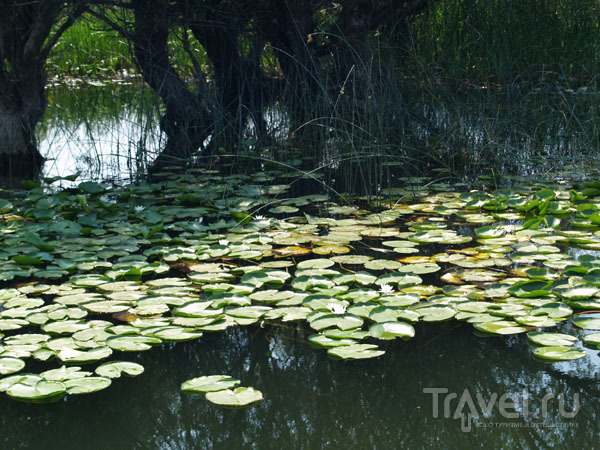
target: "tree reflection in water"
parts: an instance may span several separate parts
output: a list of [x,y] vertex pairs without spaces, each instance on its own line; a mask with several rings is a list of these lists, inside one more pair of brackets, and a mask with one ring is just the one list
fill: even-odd
[[[310,332],[299,327],[247,327],[206,335],[198,341],[179,344],[166,344],[160,349],[119,356],[143,364],[146,372],[136,379],[118,379],[106,390],[95,394],[69,397],[59,403],[46,405],[20,404],[3,395],[0,446],[4,448],[154,448],[177,449],[220,448],[409,448],[544,447],[567,443],[589,449],[589,430],[596,427],[599,395],[597,384],[598,358],[590,357],[569,363],[549,364],[533,360],[525,339],[520,337],[483,339],[473,335],[470,327],[448,323],[418,328],[415,339],[408,342],[394,341],[384,344],[386,354],[379,358],[361,361],[336,361],[329,359],[324,351],[310,348],[306,339]],[[460,396],[467,388],[477,404],[476,392],[488,403],[493,394],[515,393],[520,399],[525,388],[529,397],[529,414],[525,419],[521,407],[517,419],[503,418],[496,402],[490,417],[474,421],[470,432],[461,432],[461,421],[452,417],[444,419],[441,404],[438,418],[433,417],[432,395],[423,393],[425,387],[444,387]],[[207,402],[202,395],[181,394],[180,384],[187,379],[207,374],[228,374],[262,391],[265,399],[254,407],[243,409],[224,409]],[[561,418],[556,400],[550,402],[546,421],[533,415],[540,412],[542,398],[546,393],[565,394],[565,410],[573,410],[573,395],[579,392],[581,407],[574,419]],[[570,424],[574,427],[539,427],[540,422],[547,424]],[[453,415],[459,400],[453,400],[450,411]],[[495,428],[476,426],[484,423]]]

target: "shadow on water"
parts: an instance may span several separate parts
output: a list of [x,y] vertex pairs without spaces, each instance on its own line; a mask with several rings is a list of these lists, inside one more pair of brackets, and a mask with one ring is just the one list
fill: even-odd
[[[590,430],[596,429],[599,394],[597,383],[598,358],[588,358],[566,365],[541,363],[532,358],[522,338],[480,338],[473,335],[470,327],[450,324],[419,327],[413,340],[387,343],[384,357],[363,361],[337,361],[329,359],[324,351],[309,348],[305,332],[301,328],[247,327],[207,335],[195,342],[166,346],[139,354],[121,354],[121,358],[142,363],[146,370],[138,379],[118,379],[108,390],[84,396],[72,396],[55,404],[45,405],[20,404],[3,396],[0,401],[3,412],[1,446],[6,449],[19,448],[71,449],[92,448],[164,449],[247,448],[546,448],[569,444],[577,448],[590,448]],[[208,403],[201,395],[181,394],[180,383],[193,377],[219,373],[228,374],[263,392],[265,400],[247,409],[224,409]],[[548,402],[547,418],[541,418],[542,398],[548,393],[565,394],[564,410],[568,413],[575,409],[574,396],[579,394],[580,408],[573,419],[562,417],[556,397]],[[445,388],[459,396],[449,402],[448,418],[444,417],[445,394],[440,394],[436,417],[432,393],[423,393],[423,388]],[[465,427],[469,405],[458,406],[467,389],[477,409],[467,432]],[[508,403],[505,412],[514,413],[515,418],[503,417],[499,397],[513,392],[518,402],[515,409]],[[487,404],[497,395],[488,418],[483,416],[476,394]],[[576,369],[576,377],[564,368]]]

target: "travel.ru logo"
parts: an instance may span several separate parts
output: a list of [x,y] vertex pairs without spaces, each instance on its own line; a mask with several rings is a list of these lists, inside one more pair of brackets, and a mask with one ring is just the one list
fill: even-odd
[[[561,393],[557,395],[548,392],[541,400],[541,411],[530,414],[530,403],[532,399],[527,390],[523,390],[521,395],[511,392],[505,393],[499,397],[497,393],[493,393],[486,399],[479,391],[473,396],[469,390],[465,389],[460,396],[456,392],[451,392],[446,388],[423,388],[423,393],[432,395],[433,418],[438,418],[442,409],[444,418],[460,419],[462,432],[470,432],[473,418],[478,420],[482,417],[487,418],[491,417],[493,409],[497,406],[500,416],[507,419],[515,419],[521,417],[525,419],[531,416],[536,419],[547,419],[549,407],[558,407],[559,415],[563,418],[570,419],[574,418],[580,410],[579,393],[574,393],[571,402],[571,411],[567,411],[565,407],[565,395]],[[491,422],[498,428],[511,425],[511,422]],[[537,426],[547,426],[542,423]],[[563,424],[572,426],[572,424]]]

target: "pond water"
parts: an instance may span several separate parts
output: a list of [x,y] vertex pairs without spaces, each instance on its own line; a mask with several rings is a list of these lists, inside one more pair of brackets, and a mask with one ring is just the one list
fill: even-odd
[[44,166],[44,177],[66,176],[80,171],[84,179],[124,181],[135,179],[139,172],[143,172],[147,162],[157,156],[160,149],[164,144],[164,138],[159,128],[159,103],[150,90],[138,83],[98,83],[91,85],[70,87],[59,85],[48,88],[49,105],[38,131],[39,150],[47,160]]
[[[194,449],[201,448],[552,448],[563,446],[593,449],[600,407],[598,340],[600,299],[600,181],[564,182],[509,178],[510,189],[486,185],[447,185],[420,178],[403,178],[401,187],[385,191],[386,197],[352,206],[330,194],[292,195],[283,172],[228,175],[204,170],[168,177],[158,182],[116,186],[80,180],[122,180],[138,173],[131,157],[153,136],[161,142],[155,128],[128,112],[107,127],[141,147],[123,154],[114,150],[115,137],[93,139],[112,142],[90,159],[79,159],[75,148],[46,174],[59,177],[83,169],[85,173],[65,190],[35,187],[0,197],[0,333],[0,366],[1,448],[79,449],[84,448]],[[226,374],[262,392],[263,400],[243,408],[226,408],[209,402],[203,394],[182,392],[180,384],[198,376]],[[107,388],[81,396],[69,379],[54,379],[46,371],[66,365],[92,372],[105,361],[133,361],[145,369],[139,376],[105,380]],[[48,149],[78,130],[102,130],[64,119],[73,126],[41,129]],[[14,399],[35,400],[49,387],[54,389],[56,403],[24,403]],[[146,351],[130,351],[133,337],[155,344]],[[99,172],[86,171],[95,157],[102,161]],[[102,158],[119,154],[109,172]],[[561,345],[535,345],[531,340],[544,338]],[[25,366],[10,372],[20,358]]]
[[[100,448],[173,449],[223,448],[448,448],[592,448],[599,412],[598,359],[585,359],[578,363],[550,364],[534,360],[523,340],[511,338],[480,338],[473,335],[470,326],[451,326],[421,327],[412,341],[388,343],[384,357],[363,361],[331,361],[324,353],[308,347],[306,338],[310,331],[296,328],[250,327],[209,335],[195,342],[164,346],[131,358],[145,366],[145,373],[134,379],[120,380],[103,392],[76,397],[51,405],[27,405],[2,397],[2,448],[53,448],[60,449]],[[228,373],[261,390],[266,398],[254,407],[238,410],[224,409],[211,404],[200,395],[181,394],[180,384],[198,374]],[[453,418],[459,401],[455,398],[450,404],[451,417],[444,418],[443,402],[445,395],[440,393],[438,418],[434,417],[433,394],[423,393],[424,388],[445,388],[461,397],[466,389],[474,399],[480,419],[472,419],[470,431],[462,427],[460,417]],[[497,400],[488,418],[484,417],[476,397],[479,393],[486,403],[506,393],[513,393],[521,403],[516,410],[516,418],[503,418]],[[561,417],[557,399],[549,400],[547,418],[541,419],[542,398],[548,393],[565,395],[565,411],[574,411],[574,394],[579,394],[579,411],[573,419]],[[528,398],[528,417],[523,410],[523,398]]]

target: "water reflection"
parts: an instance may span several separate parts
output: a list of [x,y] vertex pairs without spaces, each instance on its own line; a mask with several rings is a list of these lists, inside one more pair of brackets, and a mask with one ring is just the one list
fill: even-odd
[[51,177],[69,175],[81,171],[80,179],[132,181],[138,173],[143,173],[146,164],[154,159],[164,144],[164,137],[159,128],[159,103],[152,93],[140,83],[134,84],[113,84],[72,88],[65,86],[56,86],[50,89],[48,95],[50,103],[38,132],[39,148],[46,159],[43,176]]
[[[248,327],[207,335],[195,342],[165,346],[159,350],[119,356],[143,364],[147,371],[136,379],[116,380],[108,390],[91,395],[75,396],[52,405],[27,405],[2,397],[2,448],[136,448],[143,449],[252,448],[482,448],[537,448],[567,444],[589,449],[589,430],[595,429],[598,417],[597,357],[566,364],[571,370],[564,370],[564,364],[549,364],[534,360],[523,337],[481,339],[472,335],[471,326],[452,323],[418,328],[416,337],[408,342],[388,342],[384,357],[362,361],[335,361],[328,359],[324,351],[312,349],[306,344],[306,334],[301,328]],[[451,415],[447,419],[441,406],[435,419],[431,394],[422,393],[426,387],[446,388],[460,397],[467,388],[473,397],[478,393],[487,403],[495,394],[515,393],[521,400],[524,389],[529,397],[527,418],[521,405],[517,407],[518,417],[513,419],[502,418],[497,402],[488,418],[473,419],[471,432],[461,431],[461,418],[453,418],[459,400],[450,403]],[[209,403],[201,396],[182,394],[179,387],[184,380],[197,376],[218,373],[229,374],[262,391],[266,399],[252,408],[236,410],[220,408]],[[548,393],[565,395],[565,410],[572,411],[574,393],[580,394],[581,409],[572,420],[561,417],[556,399],[548,404],[548,418],[540,419],[542,397]]]

